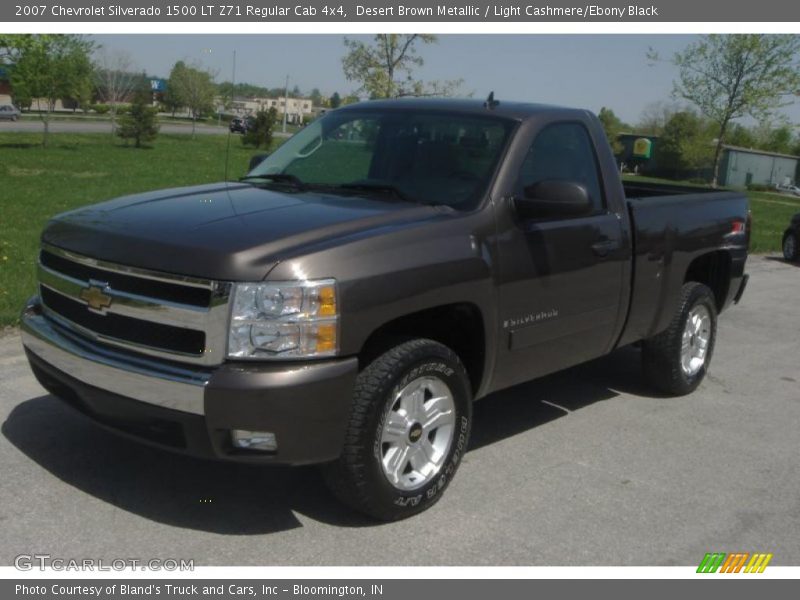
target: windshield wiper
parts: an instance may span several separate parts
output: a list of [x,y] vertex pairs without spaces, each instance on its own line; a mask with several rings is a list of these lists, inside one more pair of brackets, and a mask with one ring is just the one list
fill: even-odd
[[278,173],[274,174],[247,175],[238,179],[241,181],[249,181],[257,179],[264,179],[279,183],[287,183],[298,189],[306,189],[306,184],[300,179],[294,175],[283,173]]
[[371,191],[390,194],[403,201],[416,203],[419,202],[411,198],[394,185],[386,183],[355,182],[337,185],[336,188],[347,190],[371,192]]

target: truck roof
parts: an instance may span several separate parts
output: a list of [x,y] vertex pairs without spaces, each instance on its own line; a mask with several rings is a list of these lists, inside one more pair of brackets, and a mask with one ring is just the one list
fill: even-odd
[[493,108],[486,108],[484,100],[470,99],[436,98],[421,98],[410,97],[396,99],[364,101],[337,109],[343,111],[370,109],[410,110],[453,112],[464,114],[489,115],[516,120],[524,120],[543,113],[552,113],[556,111],[564,116],[573,115],[585,115],[588,111],[581,109],[570,108],[553,105],[534,103],[528,103],[499,100]]

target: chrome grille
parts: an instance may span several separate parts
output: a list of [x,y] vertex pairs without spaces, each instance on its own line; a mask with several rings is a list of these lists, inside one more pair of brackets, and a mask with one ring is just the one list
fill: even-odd
[[228,324],[228,303],[231,285],[227,283],[173,275],[110,263],[66,251],[50,245],[42,245],[38,267],[40,293],[46,316],[58,323],[96,341],[148,355],[179,361],[207,365],[220,364],[224,358]]

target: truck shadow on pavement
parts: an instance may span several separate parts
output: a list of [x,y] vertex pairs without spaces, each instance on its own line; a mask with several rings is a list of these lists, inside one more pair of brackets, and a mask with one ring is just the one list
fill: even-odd
[[[232,535],[257,535],[303,527],[297,514],[332,525],[353,527],[377,525],[339,504],[328,491],[314,467],[293,468],[267,467],[201,460],[153,448],[110,433],[48,394],[17,404],[1,427],[2,433],[20,451],[54,476],[83,492],[130,513],[172,526]],[[652,397],[640,375],[638,351],[628,348],[587,364],[491,395],[476,404],[470,450],[481,448],[565,416],[582,407],[616,397],[621,392]],[[91,515],[87,515],[86,526],[92,527]]]
[[474,407],[473,426],[469,449],[475,450],[534,428],[567,415],[586,406],[617,397],[621,393],[653,398],[662,396],[649,387],[642,375],[639,349],[627,347],[596,360],[491,394],[477,402]]

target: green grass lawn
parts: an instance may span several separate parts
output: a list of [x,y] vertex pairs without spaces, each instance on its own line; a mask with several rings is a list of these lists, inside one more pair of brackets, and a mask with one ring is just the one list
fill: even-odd
[[[49,148],[41,148],[41,133],[10,133],[0,133],[0,303],[0,327],[15,324],[24,300],[35,291],[35,263],[40,232],[48,219],[57,213],[126,194],[162,188],[218,181],[223,180],[227,135],[202,135],[193,140],[187,135],[160,134],[151,148],[139,149],[127,147],[107,134],[51,134]],[[243,147],[239,136],[231,136],[229,174],[234,180],[245,172],[250,157],[258,151]]]
[[800,211],[800,197],[794,197],[778,194],[762,192],[748,192],[753,219],[753,228],[751,240],[751,252],[758,253],[781,252],[782,237],[789,224],[791,217]]

